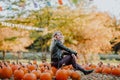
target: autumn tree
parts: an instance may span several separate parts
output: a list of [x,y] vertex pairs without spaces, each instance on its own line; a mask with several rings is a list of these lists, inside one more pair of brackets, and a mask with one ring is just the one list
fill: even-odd
[[8,51],[13,52],[24,51],[28,51],[24,48],[27,46],[31,44],[32,42],[32,41],[29,37],[29,32],[24,30],[19,29],[15,29],[9,28],[5,27],[7,28],[0,28],[0,50],[3,51],[3,60],[5,56],[5,52]]

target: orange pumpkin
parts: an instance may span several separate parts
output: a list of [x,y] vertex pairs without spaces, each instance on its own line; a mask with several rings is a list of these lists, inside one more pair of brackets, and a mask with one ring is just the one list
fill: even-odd
[[36,69],[37,67],[37,66],[31,63],[27,66],[29,68],[27,69],[31,71]]
[[38,69],[32,71],[32,74],[33,72],[36,76],[38,80],[39,79],[41,74],[40,70],[36,70]]
[[21,67],[21,68],[24,72],[25,75],[28,71],[28,68],[24,66]]
[[2,77],[2,66],[0,64],[0,80]]
[[106,66],[104,66],[102,70],[102,73],[107,74],[111,74],[111,68]]
[[57,71],[57,67],[56,69],[53,65],[51,68],[51,69],[53,73],[53,75],[54,77]]
[[97,66],[95,69],[95,72],[98,73],[102,73],[102,67]]
[[18,69],[14,71],[14,80],[21,80],[22,79],[24,75],[24,71],[22,69],[18,68]]
[[90,65],[91,69],[95,69],[97,66],[93,64]]
[[87,65],[83,67],[87,70],[91,70],[92,69],[91,66]]
[[14,71],[18,69],[20,66],[16,64],[13,63],[11,66],[13,72],[14,74]]
[[23,78],[22,80],[37,80],[37,78],[35,74],[33,73],[26,73]]
[[52,77],[53,75],[54,77],[54,75],[51,69],[47,70],[46,70],[43,72],[50,73]]
[[56,73],[56,80],[67,80],[69,76],[68,77],[68,72],[67,71],[63,69],[59,69]]
[[40,71],[43,72],[45,71],[45,67],[43,65],[41,68],[40,66]]
[[112,76],[113,75],[120,76],[120,68],[116,67],[113,67],[111,71]]
[[33,64],[37,64],[37,60],[33,60]]
[[41,72],[40,79],[41,80],[52,80],[52,77],[50,73],[46,72],[42,73]]
[[80,80],[81,76],[77,71],[73,71],[72,70],[71,75],[72,80]]
[[3,67],[2,65],[0,71],[1,79],[4,79],[9,78],[7,79],[11,78],[12,74],[12,70],[11,67],[5,64]]

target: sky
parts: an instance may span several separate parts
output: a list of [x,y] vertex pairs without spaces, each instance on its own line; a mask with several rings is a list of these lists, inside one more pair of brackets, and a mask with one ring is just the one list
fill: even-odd
[[[96,6],[98,11],[102,11],[102,12],[108,12],[110,15],[114,17],[115,16],[118,19],[120,20],[120,0],[88,0],[91,1],[92,5]],[[58,0],[50,0],[51,1],[51,5],[55,6],[54,5],[58,5]],[[69,0],[62,0],[64,4],[70,6],[70,4],[69,4]],[[28,7],[26,7],[26,9],[32,9],[32,8],[35,8],[33,6],[34,6],[33,3],[31,4],[32,7],[29,6]],[[3,15],[6,11],[3,12],[3,13],[0,13],[0,15]],[[3,2],[0,2],[0,5],[3,5]],[[9,0],[14,2],[14,1],[17,1],[17,0]],[[37,2],[37,0],[33,0]],[[30,0],[32,2],[32,0]],[[14,6],[12,6],[13,8]],[[0,0],[1,1],[1,0]],[[7,0],[6,1],[7,1]],[[19,1],[19,0],[18,0]],[[41,0],[42,1],[42,0]],[[40,2],[41,3],[41,2]],[[4,5],[5,6],[5,5]],[[7,5],[6,5],[7,6]],[[44,6],[44,5],[43,6]]]
[[118,19],[120,19],[120,0],[93,0],[93,5],[96,5],[97,7],[97,9],[98,11],[107,12],[112,16],[114,16]]

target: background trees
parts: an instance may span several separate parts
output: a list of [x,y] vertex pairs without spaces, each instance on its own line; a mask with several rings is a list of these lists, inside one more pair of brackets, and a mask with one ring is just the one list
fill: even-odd
[[[11,23],[27,25],[34,26],[41,28],[45,28],[46,30],[43,32],[42,33],[37,31],[29,31],[16,29],[6,28],[0,28],[3,29],[7,29],[5,30],[6,32],[4,33],[0,32],[1,36],[1,50],[5,50],[16,51],[25,50],[25,47],[27,47],[27,49],[37,51],[45,51],[45,50],[49,51],[49,47],[51,39],[52,33],[57,30],[59,30],[64,34],[65,38],[65,45],[75,50],[80,54],[84,54],[83,55],[85,59],[87,54],[100,53],[111,53],[113,44],[111,44],[116,42],[119,38],[120,33],[119,32],[119,28],[117,22],[117,20],[109,15],[108,13],[96,12],[93,10],[87,10],[82,7],[81,4],[75,9],[74,10],[68,7],[64,6],[60,6],[54,9],[55,8],[46,7],[37,11],[33,11],[27,18],[20,17],[14,20],[6,20],[6,22],[11,22]],[[8,47],[11,46],[12,44],[12,47]],[[4,47],[8,46],[7,47],[7,48]]]

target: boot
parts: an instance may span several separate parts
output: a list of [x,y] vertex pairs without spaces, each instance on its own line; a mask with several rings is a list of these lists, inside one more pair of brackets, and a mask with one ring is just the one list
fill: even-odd
[[77,66],[77,70],[79,70],[85,74],[83,75],[87,75],[93,72],[95,70],[86,70],[79,66]]
[[86,70],[83,72],[85,76],[86,75],[87,75],[93,72],[95,70]]

